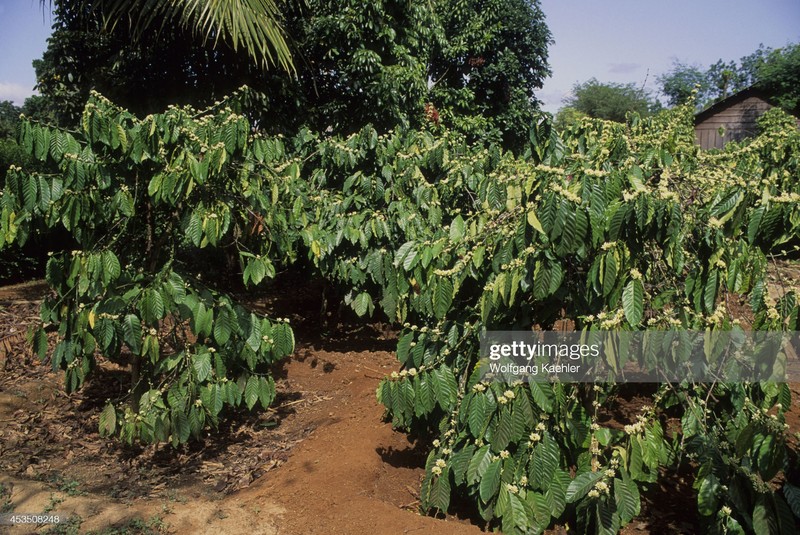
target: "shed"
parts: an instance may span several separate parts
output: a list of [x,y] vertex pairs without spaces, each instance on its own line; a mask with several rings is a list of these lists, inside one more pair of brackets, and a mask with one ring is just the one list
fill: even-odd
[[[695,115],[695,131],[697,143],[704,149],[721,148],[729,141],[738,141],[757,134],[757,125],[756,120],[765,112],[773,107],[767,94],[757,88],[751,87],[734,94],[716,103]],[[800,118],[797,124],[800,128]]]

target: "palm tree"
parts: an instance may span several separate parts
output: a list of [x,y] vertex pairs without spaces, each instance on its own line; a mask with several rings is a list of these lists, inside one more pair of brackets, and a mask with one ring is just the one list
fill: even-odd
[[242,46],[254,61],[264,67],[276,64],[288,72],[295,71],[280,21],[280,14],[276,0],[62,0],[75,2],[85,8],[93,10],[101,16],[107,26],[112,27],[117,24],[126,22],[131,26],[133,37],[137,38],[149,29],[177,23],[191,28],[203,37],[204,41],[213,40],[215,44],[221,39],[228,42],[236,51]]

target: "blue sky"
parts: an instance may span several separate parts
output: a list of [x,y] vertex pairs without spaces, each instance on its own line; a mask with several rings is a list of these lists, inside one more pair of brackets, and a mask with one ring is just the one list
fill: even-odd
[[670,70],[674,59],[706,67],[720,59],[736,60],[755,51],[760,44],[775,48],[800,41],[800,0],[540,0],[555,42],[549,52],[553,77],[547,80],[538,95],[548,111],[556,111],[574,84],[595,77],[602,82],[633,83],[656,90],[658,75]]
[[[553,75],[538,94],[546,110],[556,112],[574,84],[594,77],[603,82],[633,83],[657,90],[656,77],[669,70],[674,59],[705,67],[719,59],[736,60],[755,51],[760,43],[775,48],[800,41],[800,0],[539,0],[555,42],[549,52]],[[32,91],[36,79],[30,62],[42,55],[51,23],[49,14],[43,14],[39,0],[0,0],[0,100],[10,99],[20,104]]]
[[52,23],[49,12],[45,14],[38,0],[0,0],[0,100],[11,100],[20,105],[31,94],[36,81],[31,61],[40,58],[46,47],[46,42]]

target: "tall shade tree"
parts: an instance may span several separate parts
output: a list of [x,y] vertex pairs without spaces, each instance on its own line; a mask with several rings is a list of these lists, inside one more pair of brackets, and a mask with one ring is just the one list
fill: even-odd
[[234,50],[242,49],[258,64],[265,67],[269,64],[278,65],[289,72],[293,70],[292,58],[280,22],[280,12],[275,0],[66,0],[61,0],[60,4],[73,4],[83,9],[90,9],[103,19],[106,26],[113,27],[119,24],[129,24],[134,37],[141,38],[154,28],[163,29],[176,24],[202,36],[203,40],[216,42],[221,39],[231,45]]
[[774,95],[777,102],[782,108],[796,114],[800,113],[800,44],[796,44],[771,51],[757,67],[758,86]]
[[752,86],[763,90],[784,110],[797,113],[800,109],[800,44],[791,44],[778,49],[761,46],[751,54],[743,57],[738,62],[718,60],[707,69],[677,61],[673,63],[672,69],[658,77],[662,93],[666,96],[669,105],[674,106],[686,102],[696,89],[695,100],[696,106],[701,109],[727,97],[736,92]]
[[431,59],[429,74],[432,83],[431,96],[435,105],[451,112],[449,118],[457,128],[479,135],[490,134],[501,138],[506,146],[518,147],[527,140],[533,113],[540,106],[535,94],[542,87],[544,79],[551,74],[548,62],[548,46],[553,41],[538,0],[440,0],[435,2],[437,14],[442,26],[443,39],[436,43]]
[[677,106],[683,104],[689,100],[696,91],[696,98],[698,101],[705,100],[709,92],[709,84],[705,72],[699,67],[695,65],[689,65],[679,61],[675,61],[671,70],[657,77],[658,82],[661,87],[661,92],[667,97],[667,103],[671,106]]
[[647,116],[659,110],[661,104],[644,90],[636,88],[634,84],[601,83],[597,79],[593,78],[585,82],[576,84],[573,88],[573,95],[565,100],[565,104],[591,117],[620,122],[625,122],[628,112],[635,112],[642,116]]
[[157,113],[171,104],[209,105],[244,84],[251,88],[243,108],[254,127],[262,131],[292,135],[302,128],[329,133],[356,133],[369,123],[382,133],[398,125],[440,124],[468,133],[471,139],[484,138],[502,142],[508,149],[524,146],[538,103],[535,93],[549,73],[546,51],[551,38],[537,0],[493,0],[481,4],[476,0],[306,0],[282,4],[281,23],[290,40],[295,77],[280,69],[263,70],[229,43],[199,43],[188,26],[151,24],[138,35],[129,24],[107,25],[100,12],[76,0],[55,0],[55,30],[43,59],[36,65],[39,88],[65,125],[75,124],[92,88],[138,115]]
[[[44,106],[55,115],[58,123],[64,126],[75,126],[92,89],[110,97],[137,115],[145,115],[162,111],[170,104],[204,106],[227,95],[240,86],[264,77],[267,73],[242,50],[236,53],[228,43],[199,42],[193,30],[180,25],[151,27],[134,38],[133,29],[126,23],[108,27],[101,13],[90,5],[72,0],[55,0],[53,31],[42,59],[34,61],[37,77],[37,88],[45,100]],[[289,79],[285,71],[279,71],[285,79]]]

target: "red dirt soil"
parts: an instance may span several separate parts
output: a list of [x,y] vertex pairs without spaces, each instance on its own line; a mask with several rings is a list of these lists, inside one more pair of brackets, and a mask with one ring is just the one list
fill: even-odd
[[[95,378],[80,391],[70,395],[63,394],[62,377],[34,359],[25,347],[25,325],[35,321],[42,285],[0,289],[0,445],[0,506],[18,513],[38,513],[49,510],[71,519],[77,533],[125,527],[127,533],[215,533],[294,534],[425,533],[462,534],[482,532],[477,526],[455,518],[440,519],[418,515],[419,491],[425,455],[383,419],[374,393],[381,378],[399,367],[392,353],[374,348],[390,348],[394,342],[370,326],[326,341],[295,326],[297,339],[315,339],[313,346],[306,341],[275,370],[278,395],[273,409],[259,415],[239,414],[218,433],[196,446],[180,449],[127,447],[97,436],[97,419],[103,403],[124,385],[124,371],[104,361]],[[51,526],[9,528],[11,533],[45,533]],[[373,350],[347,351],[370,344]]]

